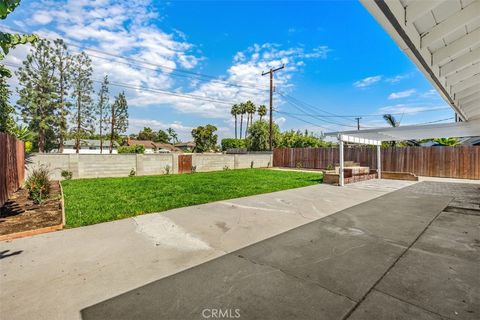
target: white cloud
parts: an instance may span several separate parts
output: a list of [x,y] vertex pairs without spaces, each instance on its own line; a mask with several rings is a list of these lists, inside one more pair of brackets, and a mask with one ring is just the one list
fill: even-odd
[[45,12],[37,12],[39,13],[35,13],[32,18],[35,22],[42,25],[49,24],[53,19],[53,17],[47,13]]
[[407,90],[398,92],[391,93],[388,97],[389,100],[399,99],[409,97],[413,95],[416,91],[415,89],[411,89]]
[[370,86],[378,82],[382,79],[382,77],[381,75],[378,75],[374,76],[370,76],[355,82],[354,83],[353,85],[358,88],[365,88]]
[[379,109],[378,112],[379,114],[398,113],[402,113],[415,114],[421,112],[429,111],[433,111],[437,110],[440,111],[448,109],[448,107],[444,106],[429,106],[401,104],[395,104],[397,105],[386,106]]
[[385,80],[386,82],[391,83],[397,83],[403,80],[410,78],[412,74],[410,73],[407,74],[397,75],[393,77],[387,78]]

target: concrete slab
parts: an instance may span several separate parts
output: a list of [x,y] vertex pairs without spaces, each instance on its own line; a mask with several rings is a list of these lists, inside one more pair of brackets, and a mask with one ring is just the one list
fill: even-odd
[[416,250],[410,250],[390,271],[376,287],[381,291],[409,303],[451,319],[478,319],[480,314],[480,294],[479,285],[480,265],[477,263],[440,254],[427,252],[420,252]]
[[211,262],[147,285],[83,310],[82,315],[83,320],[104,319],[202,319],[210,317],[214,309],[246,319],[338,319],[344,316],[355,303],[346,298],[332,293],[309,281],[303,281],[274,268],[253,263],[230,254]]
[[333,292],[346,296],[355,301],[360,300],[395,260],[407,248],[389,244],[384,241],[380,241],[367,235],[357,228],[343,228],[330,224],[318,221],[237,251],[238,255],[260,264],[272,266],[300,278],[312,281]]
[[444,317],[417,307],[411,304],[403,302],[395,298],[374,290],[367,297],[363,303],[356,309],[348,319],[351,320],[373,320],[371,319],[382,320],[446,320]]
[[[79,319],[81,309],[151,282],[168,276],[259,241],[384,194],[381,190],[355,190],[325,185],[317,185],[308,187],[184,208],[112,222],[4,242],[0,242],[0,252],[7,252],[0,258],[0,314],[8,314],[10,319]],[[7,256],[17,251],[21,254]]]

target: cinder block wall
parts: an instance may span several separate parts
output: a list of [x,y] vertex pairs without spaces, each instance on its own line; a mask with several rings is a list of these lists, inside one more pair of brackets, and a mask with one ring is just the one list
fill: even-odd
[[[170,173],[178,173],[178,154],[98,154],[94,155],[90,154],[34,154],[27,158],[27,168],[26,172],[27,178],[31,173],[32,169],[42,165],[47,166],[51,173],[51,179],[60,180],[62,170],[67,170],[72,172],[74,178],[119,177],[127,177],[133,168],[137,175],[158,175],[165,174],[168,165],[170,168]],[[223,154],[192,154],[192,166],[196,166],[198,172],[218,171],[223,170],[227,165],[229,169],[235,169],[250,168],[252,163],[254,168],[271,167],[272,161],[272,154],[247,154],[243,155]]]

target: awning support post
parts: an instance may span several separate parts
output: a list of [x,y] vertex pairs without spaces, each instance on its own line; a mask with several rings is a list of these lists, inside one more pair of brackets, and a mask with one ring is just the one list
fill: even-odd
[[339,159],[340,163],[339,172],[339,184],[340,186],[344,186],[344,143],[341,137],[339,137]]
[[381,164],[382,163],[381,156],[381,146],[379,143],[377,146],[377,175],[378,179],[381,179],[381,169],[382,171]]

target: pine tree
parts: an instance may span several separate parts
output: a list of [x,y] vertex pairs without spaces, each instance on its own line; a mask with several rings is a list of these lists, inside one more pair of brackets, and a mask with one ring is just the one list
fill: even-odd
[[56,59],[57,79],[58,77],[57,87],[58,103],[57,107],[58,119],[58,149],[61,154],[64,148],[64,144],[68,131],[67,116],[69,115],[72,104],[67,99],[69,90],[71,86],[71,72],[72,56],[68,53],[66,45],[62,39],[58,39],[54,41],[54,50]]
[[115,98],[115,102],[111,105],[110,122],[110,143],[109,152],[112,153],[113,147],[113,142],[115,137],[123,133],[125,133],[128,127],[128,105],[125,96],[124,92],[122,92],[117,96]]
[[72,70],[72,89],[73,87],[72,97],[75,102],[75,112],[73,117],[75,145],[76,153],[79,153],[80,145],[80,139],[93,133],[94,111],[94,107],[91,96],[93,92],[91,60],[86,53],[83,52],[73,57]]
[[30,54],[28,54],[23,64],[16,73],[19,80],[19,84],[21,88],[18,92],[20,98],[17,103],[20,109],[24,122],[28,124],[29,130],[37,134],[38,152],[45,152],[50,146],[55,138],[54,131],[56,123],[56,117],[55,113],[57,97],[56,92],[57,85],[56,70],[55,66],[56,64],[55,56],[50,41],[42,39],[34,44]]
[[13,130],[14,122],[12,116],[15,110],[10,104],[10,95],[11,93],[5,77],[0,76],[0,132],[5,132],[9,133]]
[[109,91],[108,84],[109,86],[108,76],[106,75],[103,81],[99,92],[98,97],[96,108],[96,112],[98,116],[99,131],[100,139],[100,153],[103,153],[103,146],[104,130],[107,130],[110,109],[109,102]]

